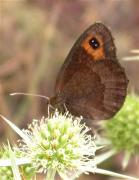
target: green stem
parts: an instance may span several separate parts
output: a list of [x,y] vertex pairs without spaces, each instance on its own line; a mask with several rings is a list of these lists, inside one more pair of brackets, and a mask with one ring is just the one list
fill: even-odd
[[47,172],[46,180],[54,180],[55,178],[56,170],[54,169],[49,169]]

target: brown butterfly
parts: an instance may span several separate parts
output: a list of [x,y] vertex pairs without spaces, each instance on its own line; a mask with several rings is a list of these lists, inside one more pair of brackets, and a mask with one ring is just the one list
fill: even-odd
[[112,36],[109,30],[106,26],[101,23],[96,23],[91,26],[81,35],[72,48],[63,65],[61,69],[57,78],[55,89],[55,96],[50,99],[50,103],[53,107],[57,108],[63,112],[64,105],[70,113],[76,116],[82,116],[85,118],[95,120],[99,120],[111,118],[113,116],[117,113],[123,104],[127,93],[127,89],[128,81],[126,77],[124,69],[120,65],[117,59],[116,55],[116,51]]

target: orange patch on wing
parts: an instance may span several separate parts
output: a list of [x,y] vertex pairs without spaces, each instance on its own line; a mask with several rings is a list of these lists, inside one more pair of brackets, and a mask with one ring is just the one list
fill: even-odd
[[99,42],[100,43],[100,47],[98,49],[94,49],[90,46],[89,42],[91,38],[92,40],[93,36],[91,35],[89,35],[83,42],[81,46],[86,50],[86,52],[92,56],[92,60],[97,60],[95,61],[100,60],[101,60],[105,58],[105,54],[103,42],[102,38],[99,36],[94,36]]

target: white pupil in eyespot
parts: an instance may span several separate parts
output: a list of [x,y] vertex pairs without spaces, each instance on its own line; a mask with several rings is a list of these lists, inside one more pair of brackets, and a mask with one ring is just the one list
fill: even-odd
[[92,38],[89,42],[90,45],[93,49],[97,49],[100,45],[97,39],[96,38]]

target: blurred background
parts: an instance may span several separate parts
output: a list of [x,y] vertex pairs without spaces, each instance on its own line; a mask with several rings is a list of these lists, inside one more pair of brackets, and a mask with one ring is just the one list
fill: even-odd
[[[117,53],[119,60],[124,67],[130,80],[129,88],[139,94],[139,62],[135,61],[129,62],[122,61],[122,57],[130,56],[130,51],[133,49],[139,49],[139,0],[0,0],[0,113],[2,114],[15,123],[20,127],[26,127],[28,123],[32,121],[33,118],[41,118],[42,116],[47,114],[47,100],[36,97],[26,96],[11,96],[8,94],[15,92],[20,92],[40,94],[50,97],[54,94],[54,87],[57,74],[64,60],[72,46],[78,37],[85,29],[96,21],[100,21],[111,28],[117,49]],[[7,138],[11,140],[11,142],[15,142],[17,138],[11,129],[2,121],[0,123],[0,142],[4,143]],[[119,155],[114,160],[107,163],[104,166],[108,169],[114,170],[118,172],[122,171],[121,164],[117,163],[121,160]],[[133,159],[127,169],[123,172],[132,175],[139,175],[139,168]],[[86,179],[101,180],[110,179],[114,180],[114,178],[93,175],[91,176],[83,176],[79,179]]]

